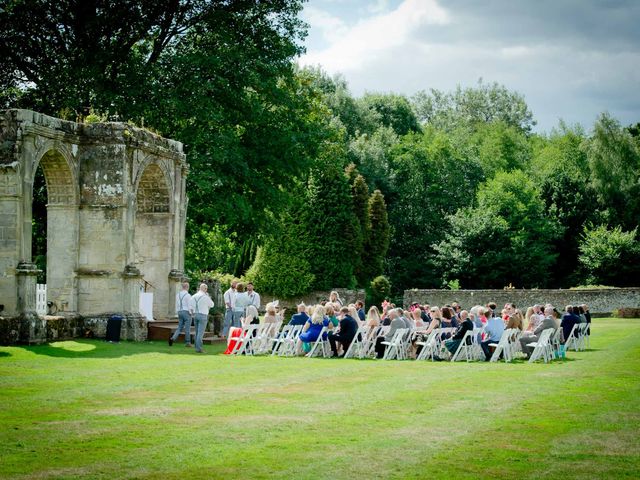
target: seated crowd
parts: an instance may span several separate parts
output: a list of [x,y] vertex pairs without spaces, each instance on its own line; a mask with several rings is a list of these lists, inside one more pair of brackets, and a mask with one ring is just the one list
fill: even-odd
[[[575,324],[592,322],[587,305],[566,306],[563,314],[551,305],[534,305],[527,308],[524,316],[514,303],[506,303],[501,311],[493,301],[485,305],[477,305],[465,311],[457,302],[441,307],[413,303],[407,311],[385,301],[380,309],[374,304],[365,315],[364,304],[361,300],[345,306],[336,292],[331,292],[329,300],[313,306],[297,305],[297,311],[291,318],[287,325],[302,327],[295,349],[296,354],[305,355],[324,331],[322,340],[328,340],[332,357],[343,357],[358,333],[359,327],[368,327],[368,335],[376,335],[371,339],[376,358],[382,358],[398,330],[410,331],[413,346],[412,353],[414,357],[419,354],[425,339],[433,333],[441,339],[446,350],[453,356],[468,332],[479,331],[477,340],[488,362],[495,346],[500,340],[505,330],[516,329],[520,331],[519,340],[523,352],[528,358],[534,349],[530,345],[538,340],[545,329],[561,329],[560,342],[565,344]],[[267,304],[264,322],[278,327],[284,320],[284,310],[279,312],[274,304]],[[258,322],[257,312],[254,308],[242,318],[242,327]],[[225,353],[233,350],[231,345]],[[229,343],[234,341],[230,334]],[[383,330],[376,327],[388,327]]]

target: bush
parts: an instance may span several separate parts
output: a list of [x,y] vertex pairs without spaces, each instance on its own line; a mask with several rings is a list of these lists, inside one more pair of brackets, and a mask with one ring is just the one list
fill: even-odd
[[278,242],[269,242],[263,247],[259,248],[254,263],[246,274],[246,278],[254,283],[255,290],[262,293],[268,293],[278,297],[289,298],[310,292],[315,277],[310,271],[310,265],[305,259],[288,251]]
[[368,303],[372,305],[381,305],[382,301],[389,298],[391,290],[391,285],[388,279],[385,276],[381,275],[373,279],[370,284],[370,300]]

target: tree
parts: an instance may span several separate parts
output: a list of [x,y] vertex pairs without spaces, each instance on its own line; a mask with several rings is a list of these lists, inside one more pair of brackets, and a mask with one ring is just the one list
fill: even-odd
[[591,183],[606,214],[608,222],[613,225],[620,225],[624,227],[633,228],[637,225],[640,217],[640,152],[630,133],[621,127],[620,123],[606,113],[601,115],[595,123],[592,137],[585,143],[585,147],[591,174]]
[[350,140],[348,147],[348,159],[354,163],[367,182],[370,191],[372,190],[379,189],[387,199],[391,196],[393,181],[393,173],[391,164],[392,160],[392,148],[399,142],[399,138],[391,128],[387,127],[380,127],[372,134],[362,134]]
[[547,286],[551,281],[556,255],[553,249],[553,242],[562,232],[562,227],[545,214],[545,206],[536,185],[525,172],[517,170],[509,173],[501,172],[481,186],[477,194],[478,205],[473,208],[462,209],[449,218],[450,226],[449,235],[434,247],[437,252],[436,264],[440,269],[443,280],[459,279],[466,288],[498,288],[510,284],[529,288]]
[[580,244],[580,262],[588,273],[588,283],[598,285],[621,286],[636,286],[638,277],[640,273],[640,243],[637,239],[637,228],[627,232],[623,231],[620,226],[610,229],[605,225],[601,225],[594,228],[585,227]]
[[377,189],[371,196],[368,203],[368,227],[366,235],[363,264],[364,262],[365,279],[371,279],[383,274],[384,262],[388,249],[390,240],[390,229],[384,195]]
[[485,84],[480,80],[476,88],[463,88],[459,86],[454,92],[447,93],[434,89],[418,92],[412,99],[418,117],[421,122],[449,131],[461,126],[468,126],[473,127],[479,124],[501,121],[528,134],[536,123],[533,119],[533,115],[521,94],[510,91],[505,87],[497,83]]
[[432,247],[447,235],[446,218],[462,207],[470,205],[474,200],[474,193],[482,178],[482,169],[475,159],[461,155],[460,151],[452,144],[448,135],[429,126],[422,134],[411,134],[403,137],[397,146],[392,149],[392,173],[393,184],[391,196],[385,196],[388,206],[392,235],[387,259],[389,275],[393,286],[397,289],[435,287],[440,287],[440,275],[434,272],[434,251]]
[[359,241],[361,246],[360,227],[354,213],[350,187],[340,159],[344,159],[344,152],[340,152],[340,148],[337,144],[333,149],[325,152],[321,167],[313,169],[308,182],[304,210],[301,214],[305,227],[305,235],[308,240],[306,255],[315,278],[314,289],[326,290],[336,287],[354,287],[356,282],[354,275],[355,260],[354,255]]
[[375,112],[378,119],[381,125],[392,129],[398,135],[404,135],[411,132],[419,132],[421,128],[415,113],[409,101],[403,95],[366,93],[358,102],[369,110]]
[[128,0],[120,2],[81,2],[74,0],[11,2],[0,14],[0,85],[6,105],[31,108],[53,115],[85,115],[90,107],[112,119],[129,120],[184,143],[192,173],[188,178],[189,216],[198,225],[213,221],[246,238],[266,228],[264,210],[288,202],[288,183],[306,173],[316,158],[318,145],[336,133],[322,96],[305,72],[296,72],[292,60],[303,51],[300,43],[306,32],[306,25],[297,17],[302,7],[301,0],[247,1],[238,2],[189,0],[169,1]]
[[531,156],[531,148],[524,134],[520,130],[501,121],[496,121],[489,124],[479,125],[472,138],[471,143],[477,145],[478,153],[478,159],[483,168],[486,179],[492,178],[500,171],[509,171],[526,168]]
[[366,242],[368,238],[370,229],[370,224],[368,211],[369,195],[369,189],[362,175],[357,174],[351,185],[351,194],[353,202],[353,208],[359,232],[356,236],[356,248],[353,253],[354,257],[354,271],[359,285],[365,285],[369,278],[364,267],[364,259],[363,257],[366,252],[367,246]]

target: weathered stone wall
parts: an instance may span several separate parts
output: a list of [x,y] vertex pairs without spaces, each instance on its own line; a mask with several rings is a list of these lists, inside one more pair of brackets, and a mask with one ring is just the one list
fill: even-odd
[[[143,279],[154,285],[154,315],[161,319],[173,314],[173,294],[183,274],[184,255],[183,250],[187,200],[185,190],[188,168],[181,144],[123,123],[80,124],[57,119],[26,110],[0,111],[0,302],[7,317],[27,319],[35,314],[35,283],[37,271],[31,260],[32,234],[32,192],[36,170],[41,167],[45,176],[47,192],[47,296],[60,312],[74,312],[86,318],[117,312],[132,318],[139,314],[138,293]],[[34,326],[31,330],[41,332]]]
[[[42,317],[35,315],[31,315],[20,317],[0,317],[0,345],[27,344],[41,343],[74,338],[105,338],[107,323],[112,314],[106,314],[95,316],[83,317],[74,313],[67,313],[63,315],[47,316]],[[122,322],[120,340],[143,341],[147,339],[147,322],[139,315],[125,315]]]
[[[286,308],[290,313],[294,311],[298,304],[303,303],[307,305],[315,305],[328,300],[329,298],[330,291],[315,291],[306,295],[289,299],[280,299],[280,306]],[[358,300],[362,300],[364,302],[366,297],[365,290],[361,289],[354,290],[338,288],[334,290],[337,291],[344,305],[354,303]],[[264,309],[267,303],[271,302],[274,298],[266,296],[262,296],[262,308]]]
[[508,302],[514,303],[520,308],[525,308],[532,305],[550,303],[560,309],[567,305],[585,304],[589,305],[590,311],[595,314],[609,314],[617,309],[625,307],[640,307],[640,288],[621,288],[619,289],[579,289],[573,290],[551,289],[529,290],[420,290],[405,290],[403,303],[405,308],[414,302],[441,306],[456,301],[465,308],[470,308],[475,305],[485,305],[492,301],[501,306]]

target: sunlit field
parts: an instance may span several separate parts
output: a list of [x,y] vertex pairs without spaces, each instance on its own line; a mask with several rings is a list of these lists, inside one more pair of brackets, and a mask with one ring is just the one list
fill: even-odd
[[219,354],[223,346],[206,346],[207,355],[199,355],[177,343],[172,347],[160,342],[110,344],[94,340],[65,341],[34,347],[0,347],[0,478],[137,478],[189,479],[196,478],[329,478],[333,479],[412,478],[562,478],[639,478],[640,469],[640,319],[594,319],[590,350],[569,353],[567,359],[549,364],[464,363],[255,357],[228,357]]

